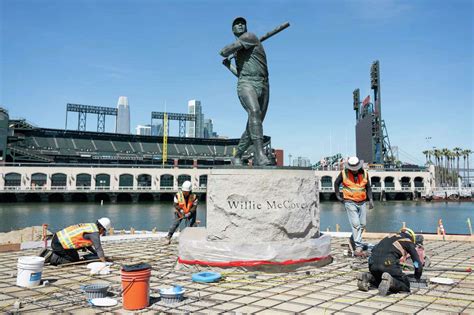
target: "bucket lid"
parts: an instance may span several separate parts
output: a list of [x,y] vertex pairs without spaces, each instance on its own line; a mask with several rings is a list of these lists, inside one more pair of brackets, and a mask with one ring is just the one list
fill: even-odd
[[23,256],[18,258],[18,263],[23,264],[44,264],[45,259],[44,257],[32,256]]
[[141,271],[139,270],[151,269],[151,267],[149,264],[145,263],[137,263],[139,264],[127,265],[122,266],[122,271],[128,272]]

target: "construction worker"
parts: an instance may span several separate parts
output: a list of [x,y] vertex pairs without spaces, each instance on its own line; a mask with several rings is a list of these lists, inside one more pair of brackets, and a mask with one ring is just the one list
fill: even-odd
[[371,286],[378,287],[379,295],[385,296],[389,292],[393,293],[402,292],[410,292],[410,283],[407,275],[403,273],[400,263],[400,258],[408,254],[411,256],[415,270],[414,277],[419,281],[422,274],[422,264],[415,246],[416,242],[416,235],[410,228],[402,228],[398,234],[391,236],[387,236],[374,247],[369,258],[369,269],[370,273],[367,272],[358,274],[358,289],[364,291],[368,291]]
[[107,262],[99,237],[105,235],[106,231],[111,227],[111,222],[109,218],[104,217],[97,220],[96,223],[83,223],[70,226],[54,234],[51,243],[52,253],[49,257],[45,256],[45,262],[48,262],[53,265],[58,265],[68,263],[76,262],[80,260],[78,249],[86,249],[95,255],[97,255],[102,262]]
[[[352,233],[350,241],[351,250],[356,257],[365,257],[367,253],[363,252],[364,244],[362,241],[362,234],[366,224],[366,202],[369,201],[369,210],[374,208],[372,192],[367,171],[363,169],[363,162],[354,156],[349,158],[347,162],[344,164],[344,168],[336,179],[334,185],[336,195],[337,199],[343,202],[352,228]],[[340,186],[342,183],[342,198],[340,195]]]
[[182,185],[181,189],[176,194],[174,198],[175,220],[171,226],[168,233],[167,237],[168,244],[171,243],[171,240],[174,233],[179,226],[182,220],[184,219],[188,222],[191,227],[195,225],[196,221],[196,212],[198,203],[198,199],[196,195],[192,193],[192,185],[190,181],[185,181]]

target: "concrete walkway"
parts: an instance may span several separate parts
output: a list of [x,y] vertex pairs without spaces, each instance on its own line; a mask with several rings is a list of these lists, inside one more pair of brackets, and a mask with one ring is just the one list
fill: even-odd
[[[152,265],[151,290],[151,305],[141,312],[191,313],[219,313],[226,312],[237,313],[282,314],[297,313],[320,314],[342,313],[387,314],[413,313],[422,314],[459,313],[474,314],[474,274],[465,272],[440,272],[428,271],[423,274],[429,277],[447,277],[453,279],[458,283],[451,285],[430,284],[428,289],[414,289],[411,294],[397,294],[381,297],[377,295],[377,290],[366,292],[358,291],[355,278],[357,271],[350,268],[358,266],[365,267],[364,261],[343,257],[345,238],[333,238],[332,250],[334,262],[322,268],[308,267],[301,271],[286,273],[272,273],[237,271],[223,271],[225,278],[220,282],[212,284],[200,284],[191,282],[191,275],[198,270],[194,267],[176,269],[177,251],[176,244],[166,245],[161,240],[141,238],[133,240],[104,242],[106,255],[125,257],[119,263],[147,262]],[[99,276],[89,276],[89,270],[84,266],[58,268],[51,266],[46,266],[43,273],[43,280],[49,280],[50,285],[27,289],[16,286],[16,264],[18,256],[35,255],[39,250],[24,250],[20,252],[0,253],[0,313],[14,311],[14,302],[21,301],[20,313],[76,313],[127,312],[122,309],[121,298],[117,297],[119,304],[112,308],[94,308],[87,304],[84,293],[80,292],[80,285],[97,282],[110,282],[112,292],[119,293],[121,277],[118,263],[114,265],[111,274]],[[425,247],[433,267],[446,268],[465,268],[474,266],[474,242],[440,241],[425,241]],[[177,283],[186,289],[185,300],[179,303],[167,304],[159,300],[158,288],[167,287]]]

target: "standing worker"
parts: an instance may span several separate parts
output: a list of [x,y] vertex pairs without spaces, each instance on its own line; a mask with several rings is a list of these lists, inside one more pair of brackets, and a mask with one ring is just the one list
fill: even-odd
[[51,243],[52,253],[48,259],[51,265],[58,265],[80,261],[80,258],[77,250],[84,248],[88,250],[99,257],[100,261],[104,262],[107,261],[99,237],[105,235],[106,231],[111,227],[111,222],[109,218],[104,217],[99,219],[96,223],[83,223],[70,226],[56,233],[53,237]]
[[[242,17],[237,17],[232,24],[232,31],[237,40],[233,43],[226,46],[220,51],[220,55],[224,57],[223,64],[238,78],[237,91],[241,103],[248,115],[248,119],[246,128],[241,137],[238,145],[236,154],[233,160],[233,165],[242,165],[242,157],[246,150],[252,145],[254,150],[254,159],[253,164],[259,166],[270,165],[271,163],[264,152],[263,143],[263,121],[266,115],[269,101],[269,91],[268,72],[266,54],[264,48],[259,39],[255,34],[247,31],[247,21]],[[229,57],[233,55],[236,57],[236,67],[233,66]]]
[[171,242],[171,240],[174,233],[179,226],[182,220],[184,219],[189,222],[189,226],[193,227],[196,222],[196,213],[198,203],[198,199],[196,195],[192,193],[192,185],[190,181],[186,181],[182,184],[182,188],[176,194],[174,198],[175,220],[171,226],[168,234],[166,237],[169,245]]
[[[344,203],[352,229],[352,233],[350,241],[351,250],[352,250],[355,257],[365,257],[366,255],[363,250],[362,234],[366,224],[366,203],[369,199],[369,210],[374,208],[372,192],[367,171],[363,169],[363,162],[354,156],[349,158],[347,162],[344,164],[344,168],[336,179],[334,185],[336,196],[338,200]],[[339,187],[342,182],[342,198],[340,195],[340,191]]]
[[400,258],[408,254],[411,256],[415,270],[414,275],[417,280],[420,280],[422,273],[422,264],[415,246],[416,240],[416,234],[410,229],[406,228],[402,228],[398,235],[388,236],[378,243],[372,250],[371,256],[369,259],[369,269],[370,273],[360,273],[357,278],[359,291],[368,291],[371,285],[377,287],[380,295],[385,296],[390,292],[394,293],[401,292],[410,292],[410,283],[407,275],[403,273],[400,263]]

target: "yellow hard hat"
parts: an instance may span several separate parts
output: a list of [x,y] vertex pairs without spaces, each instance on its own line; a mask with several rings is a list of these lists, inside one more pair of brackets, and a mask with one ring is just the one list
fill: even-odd
[[410,229],[405,227],[400,229],[400,233],[404,233],[408,235],[409,235],[409,236],[413,243],[416,243],[416,235],[414,231]]

